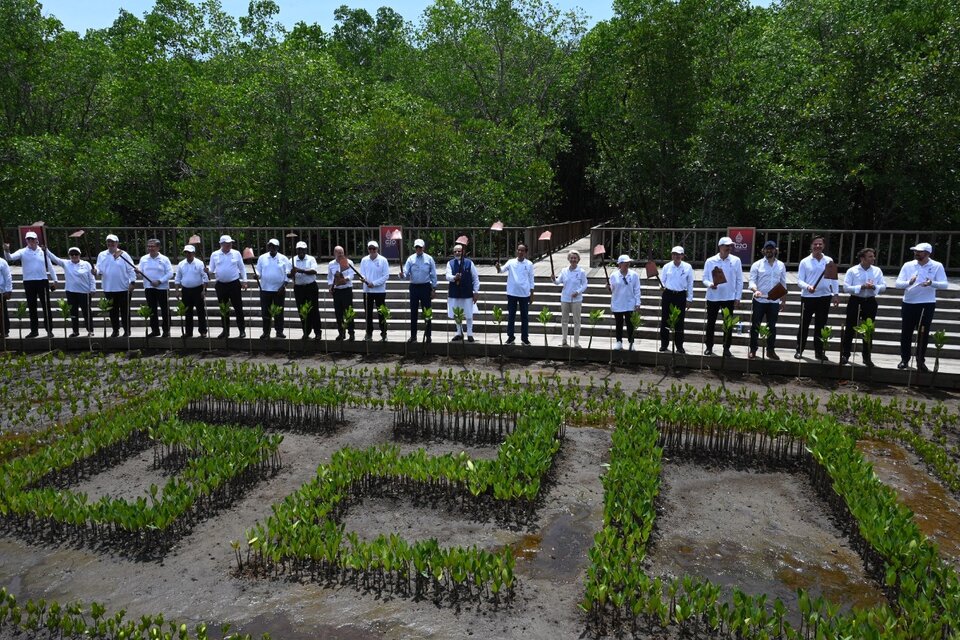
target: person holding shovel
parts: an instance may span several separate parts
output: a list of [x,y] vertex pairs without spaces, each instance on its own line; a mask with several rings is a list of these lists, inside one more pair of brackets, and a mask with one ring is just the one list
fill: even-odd
[[0,321],[2,321],[2,329],[4,337],[9,336],[10,330],[10,325],[7,302],[12,296],[13,285],[11,272],[6,259],[0,258],[0,315]]
[[[243,307],[243,293],[247,288],[247,277],[246,270],[241,253],[233,248],[233,240],[230,235],[224,234],[219,238],[220,250],[214,251],[210,257],[209,272],[216,280],[215,287],[218,303],[229,302],[233,307],[241,339],[246,337]],[[229,338],[230,329],[229,322],[229,316],[223,316],[223,329],[218,339]]]
[[129,306],[130,293],[134,290],[136,279],[136,271],[128,254],[119,247],[119,237],[110,233],[106,238],[107,248],[98,255],[96,266],[96,273],[100,275],[102,289],[106,298],[112,301],[112,305],[110,309],[111,337],[117,337],[122,323],[124,337],[128,337],[130,329]]
[[[401,278],[409,279],[410,304],[411,318],[409,343],[417,343],[417,326],[420,307],[432,309],[432,301],[438,284],[436,264],[433,257],[425,253],[425,242],[419,238],[414,241],[415,253],[409,256],[400,273]],[[431,323],[427,322],[425,330],[425,342],[431,342]]]
[[527,259],[527,247],[523,244],[518,244],[516,250],[516,257],[507,261],[502,267],[498,262],[495,266],[498,273],[507,271],[507,280],[506,289],[508,304],[507,344],[513,344],[515,340],[515,322],[518,308],[521,316],[521,337],[523,345],[529,345],[529,307],[533,302],[535,282],[534,277],[534,268],[532,262]]
[[[364,277],[363,290],[365,301],[364,307],[365,317],[365,335],[364,340],[368,341],[372,339],[374,318],[380,306],[386,303],[386,286],[390,273],[390,266],[388,260],[383,256],[379,254],[379,244],[371,239],[367,244],[368,255],[363,257],[360,264],[360,274]],[[380,333],[382,342],[387,340],[387,334],[385,324]]]
[[632,260],[629,255],[624,254],[618,257],[617,262],[618,270],[610,275],[607,287],[611,294],[611,310],[614,314],[616,326],[616,341],[613,348],[617,350],[623,350],[623,334],[625,325],[630,352],[634,350],[634,336],[633,313],[641,311],[641,294],[640,275],[629,270]]
[[837,306],[839,302],[839,291],[837,278],[829,276],[828,265],[833,262],[832,258],[824,254],[825,241],[822,236],[816,236],[811,243],[811,253],[800,262],[797,275],[801,296],[801,305],[802,309],[797,340],[797,349],[794,358],[801,359],[809,332],[811,319],[814,320],[814,342],[816,358],[822,362],[827,361],[823,343],[820,338],[822,330],[827,324],[830,304]]
[[303,339],[308,339],[312,330],[316,339],[321,339],[321,323],[319,305],[319,288],[317,283],[318,269],[318,264],[314,256],[307,254],[308,245],[304,240],[296,243],[296,255],[293,260],[291,270],[294,283],[294,296],[298,311],[309,302],[309,310],[305,317],[301,316],[301,324],[303,332]]
[[679,314],[674,329],[674,342],[677,353],[684,354],[684,330],[685,314],[693,300],[693,286],[694,274],[692,266],[683,260],[685,254],[683,246],[674,246],[671,250],[671,261],[664,266],[661,275],[663,289],[661,299],[660,352],[667,352],[670,334],[669,319],[671,306],[679,308]]
[[11,254],[7,252],[8,246],[4,246],[5,259],[9,262],[20,262],[22,266],[22,279],[30,317],[30,331],[26,338],[34,338],[38,336],[39,325],[37,308],[38,302],[43,310],[45,328],[48,336],[52,337],[52,318],[49,300],[49,292],[56,288],[58,277],[51,265],[63,266],[63,262],[45,247],[40,248],[37,232],[29,231],[25,236],[26,246]]
[[267,247],[268,251],[259,256],[256,266],[260,290],[260,301],[263,332],[260,339],[268,339],[270,335],[272,315],[272,307],[280,307],[281,311],[275,318],[275,329],[277,338],[284,339],[284,315],[283,311],[286,291],[286,283],[292,267],[292,263],[286,256],[279,252],[280,243],[278,239],[269,239]]
[[759,342],[759,331],[761,323],[765,320],[769,331],[766,348],[768,359],[780,360],[775,351],[777,319],[785,304],[786,270],[784,263],[777,259],[777,242],[768,239],[762,249],[764,257],[751,265],[748,287],[753,294],[751,331],[748,359],[756,359]]
[[145,299],[151,310],[150,321],[151,331],[148,337],[160,337],[169,338],[170,331],[169,284],[174,275],[173,266],[168,257],[160,253],[160,241],[155,238],[147,239],[147,247],[148,253],[142,257],[138,263],[143,279]]
[[207,285],[209,281],[207,269],[201,260],[196,259],[196,249],[194,245],[188,243],[184,248],[184,259],[178,264],[175,277],[175,284],[177,288],[177,297],[180,298],[182,290],[182,298],[185,308],[185,320],[184,337],[193,338],[193,316],[196,309],[200,337],[206,337],[207,333],[206,302],[205,302]]
[[96,290],[96,280],[93,274],[93,266],[80,258],[81,252],[78,247],[69,247],[68,252],[68,260],[64,265],[65,289],[67,301],[71,308],[72,332],[69,337],[79,337],[79,317],[82,312],[88,336],[93,336],[93,328],[92,311],[89,303],[91,296]]
[[[877,297],[885,291],[886,287],[884,276],[881,270],[875,266],[876,254],[874,249],[868,247],[860,250],[857,255],[860,263],[847,270],[843,282],[844,289],[850,296],[847,307],[845,327],[841,342],[840,365],[847,365],[852,352],[852,344],[857,325],[861,324],[866,319],[876,320],[878,306]],[[865,340],[862,345],[863,363],[869,367],[874,367],[871,356],[871,344]]]
[[[448,315],[452,320],[455,316],[454,309],[459,308],[463,309],[466,326],[466,340],[474,343],[473,326],[473,309],[479,295],[480,284],[478,271],[472,261],[464,256],[464,247],[459,243],[453,248],[454,258],[448,262],[445,277],[449,284],[448,297]],[[456,324],[456,334],[451,341],[464,341],[463,329],[460,324]]]
[[[721,237],[718,242],[718,253],[706,260],[703,271],[702,281],[706,289],[706,317],[704,342],[705,346],[704,355],[713,356],[714,336],[717,317],[725,307],[732,314],[740,304],[743,288],[742,264],[740,258],[732,254],[733,240],[729,237]],[[723,357],[733,357],[731,350],[732,335],[724,331],[723,342]]]
[[896,287],[904,290],[901,312],[902,321],[900,347],[901,361],[898,365],[898,369],[907,369],[911,358],[912,337],[920,326],[916,356],[918,370],[924,372],[930,371],[925,363],[925,354],[929,337],[929,329],[932,322],[936,304],[936,289],[947,289],[948,283],[943,265],[930,257],[933,251],[932,245],[924,242],[910,248],[915,254],[915,259],[904,264],[896,280]]
[[584,269],[579,266],[580,258],[579,252],[575,250],[570,250],[567,255],[569,268],[562,270],[554,279],[554,284],[562,286],[561,297],[561,325],[562,347],[568,346],[568,326],[571,318],[573,322],[573,346],[580,349],[581,314],[583,295],[588,287],[587,275]]
[[338,332],[336,340],[341,341],[345,339],[345,334],[349,331],[349,341],[355,341],[354,321],[352,319],[348,327],[344,327],[344,320],[346,309],[352,306],[353,298],[353,279],[357,272],[351,260],[346,260],[347,268],[342,268],[340,260],[345,258],[345,252],[342,246],[335,246],[333,252],[334,258],[328,265],[327,282],[333,299],[336,323]]

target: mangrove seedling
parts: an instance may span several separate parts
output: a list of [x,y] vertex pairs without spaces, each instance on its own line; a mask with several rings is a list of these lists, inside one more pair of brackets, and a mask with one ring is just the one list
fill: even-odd
[[465,311],[463,308],[458,306],[453,308],[453,318],[456,325],[458,329],[458,334],[463,335],[465,341],[465,330],[464,326],[465,320]]
[[175,310],[176,315],[180,318],[181,334],[182,339],[185,340],[185,327],[186,305],[182,300],[178,300],[177,307],[176,305]]
[[433,314],[432,308],[428,307],[423,310],[424,324],[425,322],[424,342],[427,338],[431,333],[431,329]]
[[[723,317],[722,320],[724,342],[724,346],[730,343],[732,334],[734,328],[740,321],[739,317],[730,312],[729,308],[723,307],[722,312]],[[727,356],[729,349],[725,346],[723,350],[723,355],[721,361],[721,369],[724,369]]]
[[596,327],[602,320],[606,309],[600,308],[591,311],[589,315],[589,320],[591,327],[590,336],[588,342],[588,349],[592,348],[592,341],[594,337]]
[[[144,304],[139,307],[137,311],[138,315],[144,320],[145,332],[145,338],[149,341],[150,327],[149,325],[153,312],[149,305]],[[127,332],[128,351],[130,348],[130,332]]]
[[68,335],[69,329],[69,321],[72,310],[72,307],[66,300],[62,299],[58,301],[58,305],[61,316],[64,320],[64,325],[65,339]]
[[391,317],[391,312],[385,303],[382,304],[377,307],[378,318],[378,322],[381,333],[381,341],[385,341],[388,328],[388,323]]
[[502,329],[501,325],[503,320],[503,309],[500,307],[495,305],[492,310],[492,318],[494,322],[497,327],[499,342],[501,347],[503,346],[502,333]]
[[934,374],[938,373],[941,354],[942,349],[945,347],[946,341],[946,331],[942,329],[937,331],[933,334],[935,350],[935,364],[933,372]]
[[103,325],[103,334],[104,340],[107,336],[107,317],[113,309],[113,300],[103,296],[98,303],[98,307],[104,320]]
[[829,326],[824,326],[821,330],[820,334],[820,338],[822,345],[822,354],[825,359],[826,354],[828,343],[832,336],[832,328]]
[[28,310],[27,303],[24,301],[20,301],[18,305],[15,313],[18,320],[18,327],[19,337],[21,344],[21,351],[23,347],[22,343],[23,339],[22,331],[23,327],[23,319],[27,316]]
[[768,323],[763,323],[758,329],[758,334],[762,341],[762,357],[765,361],[767,351],[769,350],[769,338],[771,331]]
[[543,307],[541,311],[538,316],[539,322],[543,325],[544,337],[544,342],[545,348],[547,345],[547,326],[551,320],[553,315],[547,307]]

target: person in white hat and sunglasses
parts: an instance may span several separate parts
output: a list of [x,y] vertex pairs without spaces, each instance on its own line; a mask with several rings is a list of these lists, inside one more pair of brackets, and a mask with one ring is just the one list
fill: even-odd
[[301,313],[300,315],[303,338],[308,340],[312,331],[316,339],[321,339],[321,318],[319,308],[319,287],[317,283],[318,271],[318,264],[314,256],[307,254],[308,244],[304,241],[298,241],[296,245],[296,255],[293,259],[291,271],[294,283],[294,296],[298,311],[304,308],[305,303],[310,306],[305,318]]
[[943,265],[930,257],[933,252],[932,245],[924,242],[911,247],[916,259],[903,264],[896,281],[896,287],[904,290],[901,312],[902,321],[900,347],[901,362],[897,365],[899,369],[906,369],[910,362],[914,333],[919,329],[916,357],[918,370],[925,372],[929,370],[925,363],[925,355],[929,337],[929,332],[936,305],[936,289],[947,289],[948,283]]
[[669,317],[673,306],[680,311],[673,330],[674,345],[677,353],[684,354],[684,334],[685,314],[693,300],[693,286],[694,274],[692,266],[683,260],[685,253],[683,246],[674,246],[671,250],[671,261],[664,265],[661,274],[661,280],[663,288],[661,300],[660,352],[667,352],[670,335]]
[[[377,311],[381,305],[385,304],[386,296],[386,286],[390,273],[389,261],[379,253],[379,244],[371,239],[367,244],[368,255],[363,257],[360,264],[360,274],[364,280],[363,286],[365,317],[365,340],[371,340],[373,332],[373,318],[378,315]],[[385,320],[381,318],[380,323],[381,342],[387,340],[387,329]]]
[[623,350],[623,334],[625,325],[630,352],[634,350],[634,333],[636,328],[633,323],[633,311],[641,311],[641,287],[639,274],[629,271],[632,260],[629,255],[624,254],[618,257],[617,262],[618,270],[610,274],[607,288],[611,293],[611,310],[615,315],[616,337],[614,350]]
[[33,338],[39,336],[38,305],[38,301],[44,312],[44,326],[48,336],[52,338],[52,318],[49,300],[49,292],[55,289],[58,281],[57,275],[52,265],[62,266],[64,262],[47,249],[40,247],[37,233],[29,230],[24,237],[26,246],[11,254],[8,251],[8,246],[4,245],[5,258],[9,262],[20,262],[22,266],[22,278],[30,317],[30,331],[26,338]]
[[10,323],[7,305],[7,301],[11,298],[13,289],[12,276],[9,265],[5,259],[0,258],[0,322],[2,322],[2,326],[0,326],[4,337],[9,336],[10,332]]
[[134,288],[136,280],[136,273],[132,260],[128,254],[119,247],[119,237],[110,233],[106,238],[107,248],[98,255],[95,270],[101,277],[101,287],[105,298],[111,301],[110,315],[109,316],[112,330],[111,337],[118,337],[121,324],[124,337],[129,336],[130,325],[129,310],[130,294]]
[[[702,281],[706,289],[706,318],[704,330],[704,355],[713,356],[716,320],[722,313],[722,309],[727,309],[731,314],[739,307],[743,291],[743,270],[740,258],[732,253],[733,241],[730,237],[721,237],[718,241],[718,253],[706,260],[703,270]],[[723,357],[734,357],[731,351],[732,333],[723,332]],[[714,270],[722,271],[725,282],[715,282]]]
[[259,256],[256,266],[260,290],[260,301],[263,332],[260,339],[269,339],[271,329],[272,311],[275,307],[279,307],[280,311],[274,320],[276,337],[282,339],[286,337],[284,333],[284,314],[286,283],[292,268],[292,264],[286,256],[279,252],[280,243],[278,239],[273,238],[268,241],[267,252]]
[[194,245],[186,244],[183,251],[185,258],[178,264],[174,281],[177,291],[178,299],[182,298],[185,308],[185,318],[184,337],[193,338],[193,317],[195,312],[198,320],[199,336],[206,337],[208,331],[205,305],[206,291],[209,278],[206,267],[201,260],[196,259],[196,249]]
[[66,298],[71,310],[72,332],[69,337],[79,337],[79,320],[81,313],[84,319],[84,323],[88,336],[93,336],[93,325],[91,305],[91,298],[96,289],[96,280],[93,274],[93,266],[88,262],[80,259],[81,253],[79,247],[69,247],[68,252],[68,260],[64,265],[65,288]]
[[[247,277],[246,270],[241,253],[233,248],[233,240],[229,235],[225,234],[219,238],[220,250],[211,253],[209,264],[209,274],[216,279],[215,288],[219,304],[229,302],[233,308],[238,328],[240,338],[246,338],[243,304],[243,293],[247,288]],[[229,316],[222,316],[223,329],[217,339],[229,338],[230,329]]]

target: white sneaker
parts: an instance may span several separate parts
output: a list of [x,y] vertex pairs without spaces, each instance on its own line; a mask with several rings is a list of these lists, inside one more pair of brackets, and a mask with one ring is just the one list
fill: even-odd
[[615,344],[613,349],[618,351],[623,349],[623,346],[622,341],[617,341]]

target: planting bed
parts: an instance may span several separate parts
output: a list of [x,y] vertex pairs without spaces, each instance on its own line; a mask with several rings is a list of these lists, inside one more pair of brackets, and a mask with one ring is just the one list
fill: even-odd
[[[163,612],[172,637],[215,637],[195,624],[228,622],[243,632],[293,638],[450,637],[697,636],[934,638],[955,634],[960,588],[955,571],[922,536],[935,535],[948,559],[958,534],[950,520],[920,528],[866,465],[854,444],[864,436],[905,443],[920,457],[862,446],[871,459],[896,459],[904,466],[878,472],[904,505],[918,480],[902,471],[930,467],[932,486],[960,487],[960,474],[941,438],[958,424],[955,408],[877,401],[868,396],[815,396],[645,384],[615,373],[600,380],[472,369],[424,374],[412,368],[310,367],[306,363],[254,366],[204,358],[196,366],[162,365],[171,379],[163,392],[150,385],[135,400],[66,421],[40,436],[9,445],[0,473],[0,585],[17,593],[19,606],[0,591],[0,637],[6,637],[14,609],[23,625],[44,625],[70,635],[80,628],[79,613],[21,604],[25,598],[106,603],[107,612],[86,609],[82,629],[102,624],[105,637],[151,637]],[[100,498],[129,510],[112,522],[105,508],[88,508]],[[126,376],[152,367],[147,361],[124,365]],[[127,614],[110,628],[104,620],[120,609]]]

